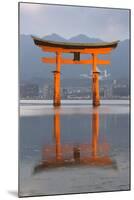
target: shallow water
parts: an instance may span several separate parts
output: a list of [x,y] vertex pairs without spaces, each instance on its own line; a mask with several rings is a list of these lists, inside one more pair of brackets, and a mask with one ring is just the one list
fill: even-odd
[[29,196],[59,194],[103,191],[124,190],[129,190],[129,108],[127,104],[113,105],[106,105],[102,105],[99,109],[94,109],[90,106],[86,105],[72,106],[67,107],[63,106],[59,109],[53,109],[52,106],[45,105],[36,105],[21,107],[20,128],[20,175],[19,184],[20,196]]

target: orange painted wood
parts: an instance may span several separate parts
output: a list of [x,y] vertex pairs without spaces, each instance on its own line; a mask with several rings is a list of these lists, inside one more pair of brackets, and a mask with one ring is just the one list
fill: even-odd
[[[69,59],[61,59],[60,62],[62,64],[93,64],[93,60],[84,60],[76,61]],[[42,62],[46,63],[55,64],[56,62],[56,58],[44,58],[44,57],[40,60],[42,60]],[[96,64],[99,64],[106,65],[110,64],[110,60],[101,60],[97,59]]]
[[98,61],[97,56],[96,54],[92,54],[93,63],[92,68],[92,94],[93,102],[93,106],[98,106],[100,105],[100,101],[99,86],[99,72],[97,72],[97,59]]
[[99,106],[100,105],[100,101],[99,86],[99,72],[93,72],[92,77],[92,92],[93,106]]
[[55,58],[56,62],[56,71],[54,71],[54,93],[53,102],[54,106],[60,106],[61,102],[60,87],[60,71],[61,59],[61,55],[58,51],[56,54],[56,60]]
[[61,102],[60,87],[60,72],[56,71],[54,73],[54,89],[53,104],[55,106],[60,106]]
[[56,63],[56,71],[60,72],[61,58],[61,53],[60,52],[56,52],[56,61],[55,59]]
[[52,52],[56,53],[57,52],[66,53],[70,53],[79,52],[83,54],[90,54],[94,53],[99,54],[106,54],[111,52],[112,48],[107,48],[109,47],[105,48],[92,48],[78,49],[70,49],[58,48],[58,47],[56,48],[52,47],[48,47],[40,46],[43,51],[48,52]]

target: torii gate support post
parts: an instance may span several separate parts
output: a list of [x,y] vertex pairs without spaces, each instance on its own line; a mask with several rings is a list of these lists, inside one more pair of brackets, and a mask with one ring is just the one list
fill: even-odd
[[54,90],[53,105],[56,106],[60,106],[61,105],[61,101],[60,88],[60,68],[61,56],[60,52],[56,52],[56,71],[54,71]]
[[92,69],[92,92],[93,106],[98,106],[100,105],[100,101],[99,86],[99,72],[97,70],[97,64],[96,66],[97,60],[97,56],[94,52],[92,55],[93,62]]

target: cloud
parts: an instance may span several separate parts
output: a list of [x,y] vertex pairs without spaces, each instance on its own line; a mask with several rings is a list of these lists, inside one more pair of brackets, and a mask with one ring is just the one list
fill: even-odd
[[68,38],[78,34],[85,34],[90,37],[99,38],[105,40],[114,40],[118,39],[121,40],[129,38],[129,10],[98,8],[83,7],[65,6],[36,4],[20,3],[20,32],[24,34],[33,34],[41,36],[54,33],[60,34],[62,36]]

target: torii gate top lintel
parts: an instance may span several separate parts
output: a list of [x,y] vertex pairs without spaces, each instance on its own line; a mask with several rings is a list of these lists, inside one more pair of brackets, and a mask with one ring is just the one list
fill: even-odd
[[[35,45],[36,45],[40,47],[45,51],[53,50],[51,51],[55,52],[53,51],[60,51],[65,52],[67,51],[65,50],[69,50],[67,52],[73,53],[75,52],[86,53],[92,53],[96,52],[97,49],[99,54],[104,52],[101,50],[109,50],[109,52],[113,49],[116,48],[119,42],[119,41],[108,42],[90,43],[86,43],[62,42],[56,41],[46,40],[33,36],[31,37],[33,38]],[[107,54],[108,52],[108,51],[106,52]],[[50,48],[47,48],[48,47]]]
[[[60,72],[61,64],[91,64],[92,66],[92,90],[93,106],[97,106],[100,105],[99,84],[99,74],[97,69],[97,65],[103,64],[104,65],[110,64],[110,60],[102,60],[97,57],[100,54],[109,54],[112,50],[112,49],[116,48],[119,42],[119,41],[108,42],[94,43],[82,43],[62,42],[46,40],[32,36],[32,37],[34,41],[35,45],[39,46],[44,52],[52,52],[56,54],[56,56],[52,58],[48,57],[44,57],[42,58],[42,62],[52,64],[56,64],[56,69],[54,72],[54,103],[53,101],[54,106],[60,106],[61,102],[60,89]],[[62,53],[71,53],[75,54],[73,59],[63,58],[62,57]],[[93,58],[85,59],[87,60],[80,59],[80,54],[91,54]]]

